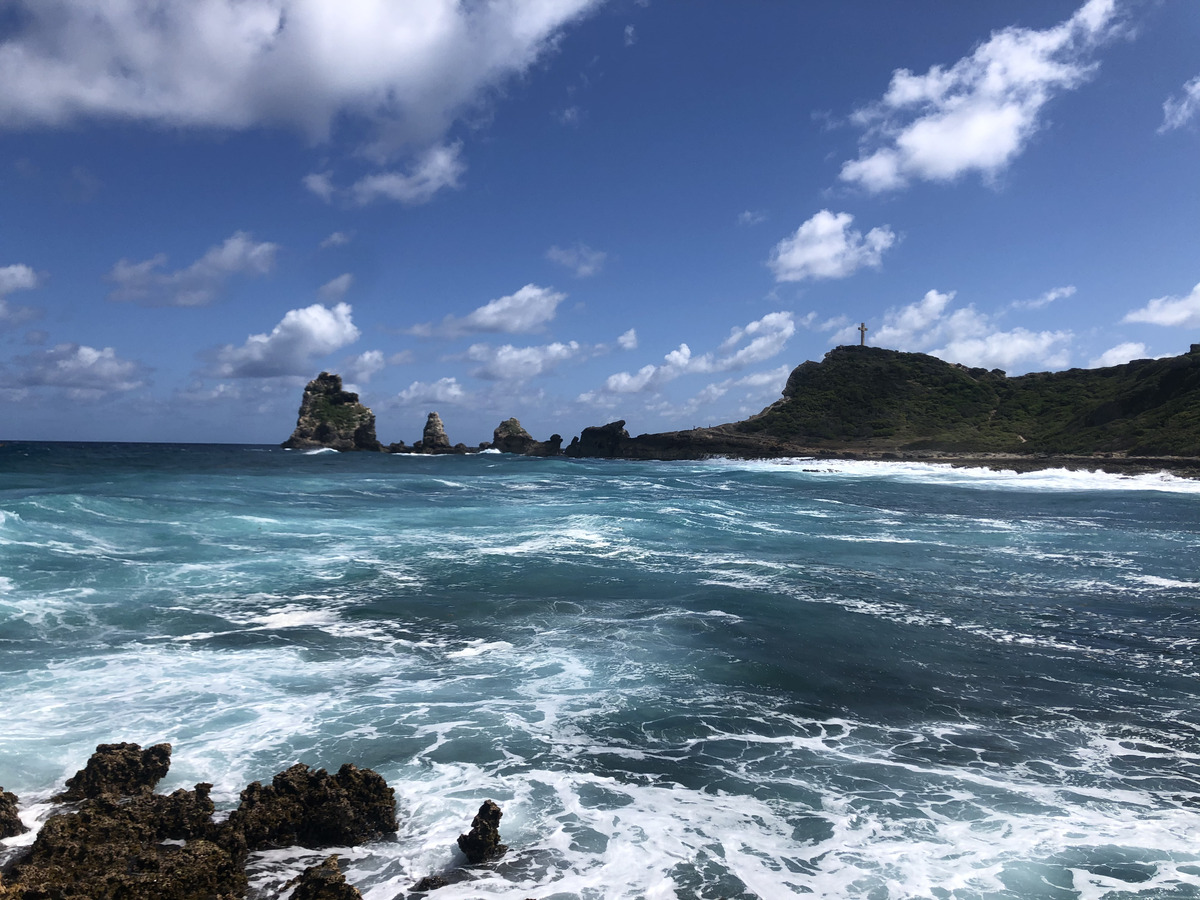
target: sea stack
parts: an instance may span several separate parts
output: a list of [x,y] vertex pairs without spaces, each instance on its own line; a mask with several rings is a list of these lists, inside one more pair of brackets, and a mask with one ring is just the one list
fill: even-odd
[[343,389],[340,375],[323,372],[306,386],[299,411],[296,427],[291,437],[280,446],[287,449],[319,449],[326,448],[342,451],[382,451],[383,447],[376,435],[374,413],[360,402],[358,395]]
[[555,456],[561,453],[562,438],[559,434],[552,435],[548,441],[543,442],[535,440],[515,417],[503,421],[494,431],[491,447],[504,453],[510,453],[528,456]]

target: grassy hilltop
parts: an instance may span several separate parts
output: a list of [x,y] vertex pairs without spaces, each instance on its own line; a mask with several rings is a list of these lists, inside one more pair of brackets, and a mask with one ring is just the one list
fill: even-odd
[[821,363],[807,362],[793,370],[779,401],[746,421],[720,427],[725,432],[816,448],[891,450],[935,450],[959,453],[1039,453],[1062,454],[1120,453],[1135,456],[1200,456],[1200,347],[1198,343],[1185,355],[1097,369],[1031,374],[1009,378],[1001,371],[958,366],[927,355],[871,347],[843,346],[830,351]]

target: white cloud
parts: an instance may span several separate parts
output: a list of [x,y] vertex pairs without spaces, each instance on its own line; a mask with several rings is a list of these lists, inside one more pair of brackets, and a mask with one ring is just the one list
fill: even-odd
[[634,45],[637,40],[636,30],[634,25],[630,24],[625,26],[624,31],[624,45],[627,47]]
[[454,377],[444,377],[433,383],[415,381],[397,395],[399,402],[404,405],[437,404],[461,404],[468,399],[466,392]]
[[[735,327],[716,353],[706,353],[696,357],[686,343],[667,354],[661,364],[649,364],[634,372],[620,372],[609,376],[599,390],[580,395],[581,402],[603,402],[608,395],[656,391],[668,382],[687,374],[699,374],[732,371],[766,360],[781,352],[789,338],[794,334],[795,326],[791,312],[776,312],[767,315],[743,327]],[[739,346],[747,338],[751,339],[743,346]]]
[[904,188],[911,180],[951,181],[972,170],[993,178],[1019,156],[1038,129],[1041,110],[1058,93],[1078,87],[1095,71],[1089,57],[1095,48],[1116,31],[1116,0],[1089,0],[1070,19],[1044,31],[1012,27],[997,32],[949,68],[934,66],[921,76],[906,69],[895,70],[888,89],[881,101],[856,113],[854,120],[867,128],[862,156],[843,165],[840,178],[874,192]]
[[739,214],[737,220],[737,224],[744,226],[751,226],[759,224],[765,221],[767,217],[764,211],[746,210]]
[[338,189],[333,183],[331,170],[317,173],[311,173],[304,176],[301,181],[305,188],[326,202],[331,202]]
[[342,370],[349,381],[356,383],[360,382],[364,383],[369,382],[371,377],[383,369],[388,364],[381,350],[370,350],[346,360],[343,364]]
[[572,270],[577,277],[582,278],[589,277],[599,272],[602,268],[607,256],[606,252],[598,251],[580,242],[570,247],[562,248],[553,245],[546,253],[547,258]]
[[13,264],[0,268],[0,299],[17,290],[27,290],[36,288],[40,282],[36,273],[30,266],[23,264]]
[[768,263],[775,275],[777,281],[792,282],[808,279],[845,278],[863,266],[878,267],[881,263],[882,253],[895,243],[896,236],[887,226],[874,228],[865,236],[849,227],[855,218],[847,213],[833,213],[828,210],[821,210],[799,227],[795,233],[777,244]]
[[1164,116],[1163,122],[1158,131],[1163,133],[1183,126],[1200,114],[1200,74],[1184,84],[1181,95],[1169,98],[1163,104]]
[[130,391],[143,386],[142,367],[133,361],[121,359],[111,347],[100,349],[72,343],[61,343],[47,350],[17,358],[17,382],[26,387],[44,386],[65,389],[69,398],[82,400],[97,399],[110,394]]
[[539,0],[535,2],[463,3],[434,0],[347,3],[343,0],[127,0],[120,2],[82,2],[78,0],[16,0],[7,38],[0,46],[0,120],[12,127],[61,126],[87,118],[146,121],[164,125],[246,129],[268,124],[289,124],[317,140],[326,138],[340,118],[368,122],[387,142],[435,143],[454,120],[516,74],[524,72],[551,48],[563,28],[597,5],[596,0]]
[[435,146],[427,150],[417,161],[412,171],[408,174],[392,171],[376,173],[363,177],[349,189],[349,194],[358,205],[365,205],[379,199],[393,200],[406,205],[418,205],[426,203],[442,188],[459,188],[460,179],[466,168],[461,158],[462,143],[449,145]]
[[319,304],[289,311],[270,333],[251,335],[241,347],[227,345],[217,350],[214,376],[225,378],[256,378],[309,375],[314,366],[314,360],[354,342],[361,334],[352,321],[350,304],[340,303],[331,309]]
[[[975,367],[1011,369],[1016,368],[1061,368],[1069,364],[1068,346],[1073,337],[1070,331],[1033,331],[1020,327],[1002,331],[992,317],[969,306],[955,310],[950,309],[955,293],[931,290],[919,301],[885,313],[883,325],[869,338],[871,345],[912,352],[924,352],[948,361]],[[834,340],[843,343],[858,343],[857,325],[848,325],[834,335]]]
[[1142,359],[1147,358],[1146,348],[1145,344],[1138,342],[1125,342],[1111,348],[1088,363],[1088,368],[1099,368],[1120,365],[1135,359]]
[[464,317],[446,316],[440,324],[426,323],[412,327],[408,332],[421,337],[437,335],[451,337],[469,333],[498,333],[521,334],[541,331],[546,323],[554,318],[558,306],[568,295],[532,284],[528,284],[512,294],[493,300]]
[[351,242],[353,235],[345,232],[337,231],[332,233],[320,243],[320,249],[326,249],[346,245]]
[[118,286],[109,297],[118,301],[132,301],[146,305],[201,306],[212,302],[232,275],[260,276],[269,272],[273,267],[278,245],[265,242],[255,242],[249,233],[238,231],[218,246],[212,247],[198,260],[186,268],[171,272],[163,271],[168,259],[164,253],[135,264],[123,259],[117,262],[106,278]]
[[318,290],[318,296],[325,300],[341,300],[349,290],[353,284],[354,278],[349,272],[338,276],[321,286]]
[[637,348],[638,344],[638,337],[635,329],[631,328],[618,337],[617,342],[620,347],[625,350],[632,350]]
[[1197,284],[1186,297],[1174,297],[1168,296],[1150,300],[1146,306],[1128,313],[1123,319],[1123,323],[1145,323],[1170,327],[1200,327],[1200,284]]
[[489,380],[516,383],[524,382],[551,370],[560,363],[579,355],[582,348],[576,341],[565,343],[557,342],[541,346],[516,347],[508,344],[498,347],[482,344],[474,344],[466,352],[467,359],[483,364],[472,371],[472,375]]

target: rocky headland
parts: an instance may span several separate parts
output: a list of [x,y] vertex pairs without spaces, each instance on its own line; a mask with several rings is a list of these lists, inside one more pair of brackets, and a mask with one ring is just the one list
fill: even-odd
[[[392,838],[399,828],[394,791],[376,772],[345,763],[334,775],[299,763],[274,776],[269,785],[254,781],[241,792],[239,806],[222,821],[214,820],[215,805],[208,795],[213,785],[203,783],[165,795],[153,792],[170,767],[171,744],[160,744],[145,748],[133,743],[103,744],[52,802],[62,805],[46,819],[31,846],[5,852],[0,844],[0,900],[242,900],[249,884],[245,868],[252,852],[291,847],[314,849],[349,847]],[[280,888],[291,891],[292,900],[357,900],[362,894],[346,881],[333,855]],[[468,865],[484,864],[508,849],[499,842],[500,807],[488,799],[457,844]],[[0,838],[13,837],[27,830],[18,815],[18,798],[0,789]],[[470,876],[460,864],[443,874],[425,877],[411,889],[420,893]]]
[[[932,356],[864,346],[840,346],[828,352],[820,362],[808,361],[792,370],[779,400],[745,420],[711,427],[630,436],[623,420],[586,428],[564,449],[559,435],[538,442],[513,418],[503,421],[483,448],[532,456],[671,460],[800,457],[923,461],[1022,470],[1056,467],[1097,469],[1128,473],[1168,470],[1200,478],[1200,343],[1183,356],[1138,360],[1117,366],[1008,377],[1005,372],[952,364]],[[436,412],[430,414],[422,440],[412,447],[394,443],[388,449],[402,452],[469,453],[465,444],[451,446]]]

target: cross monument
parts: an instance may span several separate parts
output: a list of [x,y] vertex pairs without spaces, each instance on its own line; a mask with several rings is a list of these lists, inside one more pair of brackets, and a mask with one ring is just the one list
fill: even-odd
[[860,346],[865,346],[865,334],[869,329],[865,326],[865,322],[862,322],[858,328],[860,332]]

